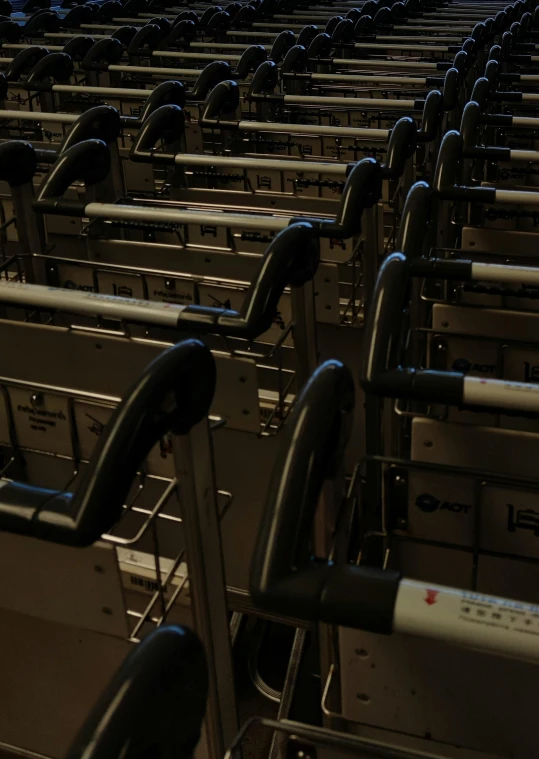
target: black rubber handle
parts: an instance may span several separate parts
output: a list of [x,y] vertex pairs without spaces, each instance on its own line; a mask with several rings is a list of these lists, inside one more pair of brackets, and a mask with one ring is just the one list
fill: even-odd
[[400,575],[392,572],[329,562],[326,557],[313,557],[311,540],[316,510],[324,482],[334,478],[350,436],[354,405],[354,383],[350,371],[338,361],[328,361],[317,369],[302,391],[286,425],[273,472],[251,565],[250,592],[255,605],[272,612],[315,622],[322,621],[384,633],[391,633],[394,606]]
[[178,319],[178,327],[198,334],[209,333],[237,337],[254,340],[267,331],[273,323],[280,298],[287,286],[300,287],[315,276],[319,261],[318,233],[310,224],[304,222],[291,225],[277,235],[269,245],[261,261],[257,272],[245,296],[240,312],[201,306],[189,306],[180,313]]
[[185,121],[184,113],[179,106],[173,104],[160,107],[143,120],[143,123],[136,136],[130,152],[131,159],[140,162],[159,162],[169,164],[174,164],[174,155],[155,151],[156,144],[162,139],[165,145],[175,142],[184,135]]
[[25,85],[28,90],[40,91],[45,90],[50,91],[51,87],[54,82],[64,82],[68,81],[73,73],[73,62],[70,56],[63,52],[55,52],[41,58],[31,70],[26,81]]
[[31,144],[23,141],[17,141],[13,140],[0,144],[0,179],[9,183],[10,187],[16,187],[31,182],[34,176],[37,165],[36,154]]
[[66,759],[98,759],[121,756],[125,759],[140,759],[151,754],[157,757],[174,757],[178,759],[192,759],[200,738],[208,691],[208,674],[204,650],[197,636],[188,629],[168,626],[157,629],[133,649],[86,719],[66,755]]
[[[110,170],[111,160],[110,153],[105,143],[97,138],[77,143],[63,152],[44,179],[38,191],[34,204],[35,209],[50,213],[64,206],[69,201],[63,201],[63,196],[70,186],[76,181],[83,181],[87,186],[103,181],[107,177]],[[81,215],[80,204],[74,203],[75,215]]]
[[267,56],[264,46],[260,45],[252,45],[243,52],[237,64],[234,75],[237,79],[242,80],[246,79],[251,72],[256,70],[261,63],[266,60]]
[[118,111],[111,106],[101,105],[89,109],[79,116],[77,120],[73,125],[63,141],[61,148],[61,153],[65,153],[74,145],[90,140],[101,140],[107,145],[116,142],[121,132],[121,120]]
[[5,76],[8,81],[18,81],[22,76],[26,74],[43,58],[49,54],[48,48],[37,46],[31,46],[20,51],[15,56],[5,71]]
[[139,120],[143,123],[155,112],[160,108],[166,105],[173,105],[182,108],[185,104],[186,94],[184,84],[178,81],[170,80],[158,85],[150,94],[146,100]]
[[53,542],[76,546],[90,546],[112,527],[122,514],[124,503],[139,468],[153,447],[169,430],[182,436],[206,416],[213,398],[216,376],[215,363],[210,350],[199,341],[187,340],[166,350],[148,366],[117,408],[99,439],[75,493],[47,490],[26,484],[11,481],[0,487],[0,529]]
[[416,151],[418,139],[418,133],[415,121],[410,117],[403,117],[397,121],[391,132],[387,149],[386,160],[383,167],[384,175],[389,178],[399,179],[405,171],[406,163]]
[[295,43],[295,36],[293,32],[289,30],[285,30],[278,34],[273,43],[268,58],[276,63],[280,63],[284,58],[287,53]]
[[199,75],[196,80],[191,91],[186,94],[188,102],[202,102],[214,88],[220,83],[231,78],[232,72],[229,62],[219,61],[213,61],[204,68]]

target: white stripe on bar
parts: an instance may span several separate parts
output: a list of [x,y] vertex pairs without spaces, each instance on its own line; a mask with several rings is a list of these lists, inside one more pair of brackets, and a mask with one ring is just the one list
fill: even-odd
[[368,49],[391,50],[418,51],[435,52],[447,52],[450,50],[446,45],[442,46],[431,45],[411,44],[405,44],[407,43],[393,45],[389,44],[354,43],[354,49]]
[[519,150],[510,150],[510,159],[518,161],[531,161],[535,162],[539,161],[539,151]]
[[480,592],[454,588],[403,578],[399,584],[394,607],[393,630],[401,633],[426,637],[486,652],[531,662],[539,662],[539,635],[530,633],[530,621],[536,626],[539,607],[530,604],[489,595]]
[[51,89],[55,92],[65,92],[74,93],[79,92],[104,96],[117,97],[129,97],[145,99],[154,91],[150,89],[136,89],[105,87],[101,87],[74,85],[53,85]]
[[510,283],[516,283],[522,285],[528,285],[539,286],[539,268],[488,263],[473,262],[471,269],[472,279],[481,280],[486,280]]
[[349,97],[303,96],[285,95],[283,99],[285,103],[296,104],[316,105],[322,108],[328,105],[336,105],[354,108],[373,108],[385,110],[414,108],[415,104],[414,100],[394,100],[367,98]]
[[374,139],[387,140],[390,134],[390,130],[361,128],[324,126],[304,124],[290,124],[267,122],[240,121],[238,125],[239,129],[246,131],[253,131],[274,132],[296,134],[305,134],[319,136],[350,137],[360,139]]
[[463,392],[463,402],[467,404],[500,407],[508,409],[516,409],[522,411],[539,411],[539,385],[535,384],[506,380],[489,379],[467,375],[464,379]]
[[312,74],[310,78],[315,81],[326,81],[368,83],[406,84],[414,84],[420,86],[426,85],[426,77],[386,76],[382,74],[377,76],[371,75],[335,74],[337,75],[327,74]]
[[240,214],[173,209],[166,209],[116,204],[90,203],[85,208],[83,213],[90,218],[103,218],[107,220],[116,220],[138,222],[147,222],[186,224],[196,224],[213,226],[276,231],[284,229],[289,225],[290,217],[283,217],[248,214]]
[[187,307],[177,304],[133,299],[103,294],[75,291],[67,289],[0,281],[0,301],[22,306],[27,306],[72,312],[94,316],[105,316],[119,319],[140,321],[165,326],[176,326],[178,315]]
[[4,110],[0,110],[0,120],[38,121],[70,124],[75,122],[80,116],[80,114],[48,113],[28,111]]
[[355,65],[358,69],[367,68],[392,68],[393,70],[406,69],[437,69],[437,63],[429,63],[394,60],[379,60],[369,59],[365,60],[359,59],[332,59],[332,65],[339,67],[342,65]]
[[535,127],[539,127],[539,118],[527,117],[521,117],[513,116],[512,119],[512,126]]
[[150,75],[157,75],[190,76],[197,76],[201,73],[202,69],[165,68],[161,67],[135,66],[110,64],[107,69],[110,72],[115,71],[129,73],[146,73]]
[[538,206],[539,204],[539,192],[508,190],[495,189],[495,198],[497,202],[512,204],[522,204]]
[[234,61],[238,61],[242,58],[240,55],[228,54],[223,55],[215,53],[189,53],[167,50],[155,50],[150,53],[155,57],[164,57],[186,59],[203,60],[216,61],[214,60]]
[[197,165],[202,165],[240,169],[251,169],[289,171],[309,173],[320,173],[336,175],[345,177],[347,172],[348,164],[344,163],[321,162],[264,158],[254,158],[219,156],[215,156],[207,154],[180,154],[175,155],[175,163],[182,166]]

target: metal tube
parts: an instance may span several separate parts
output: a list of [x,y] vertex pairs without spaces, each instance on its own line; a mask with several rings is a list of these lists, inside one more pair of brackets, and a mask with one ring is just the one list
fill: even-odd
[[334,75],[330,74],[311,74],[311,80],[318,81],[350,82],[365,83],[411,84],[422,86],[426,85],[426,78],[422,77],[391,76],[377,75],[366,75],[338,74]]
[[227,54],[223,55],[215,53],[188,53],[176,51],[164,50],[155,50],[150,54],[155,57],[165,57],[185,59],[206,60],[215,61],[216,59],[226,61],[238,61],[241,59],[241,55]]
[[[537,606],[526,603],[488,595],[480,592],[442,586],[403,578],[399,585],[395,605],[393,625],[394,632],[409,634],[443,640],[455,645],[459,645],[531,662],[539,662],[539,636],[537,632]],[[534,389],[539,395],[539,387]]]
[[[193,75],[197,76],[202,71],[198,69],[170,68],[120,65],[112,64],[109,65],[107,70],[111,72],[115,71],[129,73],[147,73],[151,75],[167,75],[182,76]],[[114,92],[119,91],[115,89]]]
[[185,306],[157,301],[140,300],[90,292],[75,291],[67,289],[0,280],[0,302],[16,304],[20,306],[26,305],[46,309],[57,310],[93,316],[106,316],[116,319],[156,324],[160,326],[176,326],[179,314],[187,307]]
[[508,190],[496,189],[495,194],[496,202],[507,203],[513,205],[523,204],[528,205],[539,206],[539,192]]
[[392,50],[421,51],[430,52],[448,52],[449,48],[446,46],[426,45],[414,44],[400,44],[394,45],[388,44],[354,43],[354,49],[369,49]]
[[240,121],[238,124],[239,129],[249,132],[255,131],[274,132],[311,135],[318,136],[350,137],[360,139],[372,139],[389,140],[390,130],[361,128],[324,126],[304,124],[287,124],[268,122]]
[[205,154],[181,154],[175,155],[175,164],[183,166],[198,166],[202,165],[240,169],[254,169],[304,172],[309,173],[322,173],[345,177],[347,173],[348,163],[319,162],[300,160],[294,160],[255,158],[220,156]]
[[65,92],[74,93],[78,92],[97,95],[115,97],[129,97],[145,99],[150,95],[153,90],[147,89],[135,89],[104,87],[80,86],[74,85],[52,85],[52,92]]
[[471,267],[472,279],[481,280],[497,281],[507,283],[515,283],[519,285],[528,285],[539,286],[539,269],[535,267],[516,266],[499,264],[473,262]]
[[305,96],[285,95],[283,99],[284,103],[295,104],[315,105],[321,107],[325,107],[329,105],[347,106],[356,108],[367,108],[371,107],[384,110],[403,109],[409,110],[414,108],[415,100],[394,100],[389,101],[385,99],[364,98],[328,97],[324,96],[323,99],[319,96]]
[[334,66],[349,65],[353,65],[359,68],[386,68],[386,67],[399,70],[402,69],[437,69],[437,63],[426,62],[428,63],[406,61],[382,60],[342,59],[333,59],[332,63]]
[[520,117],[512,116],[512,126],[533,127],[539,127],[539,118],[527,117]]
[[240,214],[173,209],[168,210],[160,208],[100,203],[89,203],[84,210],[84,214],[90,218],[103,218],[109,220],[121,220],[121,221],[170,223],[185,224],[189,223],[224,227],[236,227],[248,229],[279,231],[287,227],[290,222],[290,217],[282,217],[247,214]]
[[539,161],[539,151],[519,150],[510,150],[510,159],[518,161],[530,161],[535,162]]
[[35,121],[45,121],[54,123],[69,124],[74,123],[81,116],[77,114],[47,113],[28,111],[0,110],[0,119],[4,120]]

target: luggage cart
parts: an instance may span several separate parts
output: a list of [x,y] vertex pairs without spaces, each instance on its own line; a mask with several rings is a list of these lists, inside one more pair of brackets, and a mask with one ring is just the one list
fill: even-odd
[[[7,736],[18,737],[17,745],[31,751],[33,742],[44,736],[57,752],[69,740],[96,693],[110,676],[110,663],[153,628],[176,614],[182,596],[207,651],[211,673],[210,703],[205,723],[209,755],[217,755],[237,729],[217,498],[214,481],[210,426],[207,415],[215,389],[216,366],[209,350],[197,340],[183,341],[163,351],[163,344],[152,349],[116,332],[57,327],[61,305],[46,288],[1,282],[3,304],[27,310],[30,321],[2,321],[5,340],[15,339],[27,360],[4,363],[2,382],[2,496],[0,506],[2,553],[13,580],[2,592],[1,636],[6,641],[16,628],[25,648],[46,639],[53,656],[55,647],[78,648],[77,672],[83,677],[74,691],[66,674],[56,679],[56,700],[67,707],[61,720],[41,703],[38,686],[28,695],[27,735],[18,734],[20,723],[6,724],[1,732],[4,747]],[[172,323],[180,309],[149,308],[117,299],[89,299],[84,293],[69,293],[72,311],[122,319]],[[49,671],[46,662],[37,663],[29,647],[26,655],[5,665],[5,672],[29,675],[34,665]],[[176,558],[167,562],[161,558],[158,535],[175,526]],[[32,341],[47,342],[48,368],[32,360]],[[16,703],[21,683],[4,681]],[[65,338],[71,342],[73,365],[65,365]],[[36,320],[35,308],[55,314],[52,320]],[[116,371],[103,372],[96,349]],[[32,571],[38,561],[40,577],[37,587]],[[13,707],[4,702],[4,714],[11,714]],[[162,462],[165,448],[169,462]],[[43,594],[45,586],[55,592]]]
[[[526,756],[533,748],[532,731],[522,736],[522,701],[509,715],[518,729],[508,727],[508,702],[499,705],[506,719],[492,724],[493,703],[496,699],[489,691],[487,672],[495,672],[516,695],[526,672],[526,687],[532,684],[537,660],[537,637],[529,632],[537,621],[537,605],[522,600],[522,591],[515,600],[495,596],[485,581],[474,587],[460,581],[450,586],[449,574],[458,575],[455,559],[450,561],[445,580],[432,577],[432,564],[424,566],[424,554],[414,566],[411,555],[406,563],[393,531],[370,536],[374,540],[388,538],[386,561],[379,567],[351,558],[348,553],[353,497],[344,500],[332,550],[314,559],[309,539],[319,496],[341,491],[338,479],[342,464],[342,453],[350,433],[354,393],[352,375],[338,362],[329,362],[317,370],[294,410],[276,466],[253,564],[251,593],[261,608],[285,615],[292,614],[326,625],[339,624],[340,669],[331,668],[331,679],[324,694],[327,719],[358,738],[313,729],[297,749],[306,752],[318,736],[328,740],[327,755],[338,754],[347,745],[363,755],[361,741],[372,741],[373,756],[455,756],[455,742],[462,749],[470,745],[483,756],[508,755],[511,750]],[[369,390],[402,397],[400,388],[390,389],[395,372],[377,375],[381,385],[369,384]],[[339,715],[331,713],[331,687],[340,676],[342,711]],[[399,508],[396,494],[386,494],[386,518]],[[479,710],[478,690],[488,702],[488,716]],[[528,386],[521,386],[525,406],[532,407]],[[507,406],[516,409],[519,404],[509,390]],[[399,258],[395,253],[382,268],[384,273]],[[471,691],[475,707],[471,716],[466,700]],[[448,699],[447,690],[460,692],[460,699]],[[501,392],[493,403],[505,407]],[[435,678],[419,674],[421,665]],[[422,399],[421,389],[416,387],[413,397]],[[453,373],[454,383],[467,381]],[[423,721],[429,729],[429,737],[420,726]],[[479,393],[474,397],[480,404],[485,400]],[[417,538],[413,546],[414,555],[419,551]],[[422,701],[422,708],[414,709],[415,702]],[[410,704],[410,687],[416,691]],[[427,384],[433,373],[424,374]],[[497,588],[504,587],[497,575]],[[456,477],[450,469],[446,475]]]

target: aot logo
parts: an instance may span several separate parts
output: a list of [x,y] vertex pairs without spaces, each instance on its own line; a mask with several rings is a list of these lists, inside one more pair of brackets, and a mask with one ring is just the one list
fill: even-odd
[[430,493],[423,493],[418,495],[415,502],[416,506],[424,513],[433,513],[437,511],[449,511],[458,514],[466,514],[471,510],[472,506],[468,504],[458,503],[460,502],[443,501]]
[[495,374],[497,366],[489,364],[475,364],[464,358],[459,358],[454,361],[452,368],[454,371],[465,374],[471,371],[483,374]]
[[74,282],[75,281],[67,280],[64,283],[64,288],[81,291],[88,292],[95,292],[95,287],[88,285],[81,285]]

